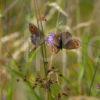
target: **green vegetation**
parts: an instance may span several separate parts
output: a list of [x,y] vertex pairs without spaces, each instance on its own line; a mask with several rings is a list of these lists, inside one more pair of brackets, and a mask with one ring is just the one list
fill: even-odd
[[[100,6],[100,0],[0,0],[0,100],[68,100],[81,100],[81,95],[87,100],[99,100],[100,98],[100,40],[100,10],[99,12]],[[42,44],[35,49],[35,45],[31,43],[31,37],[30,39],[31,34],[29,30],[29,23],[33,23],[35,25],[41,30],[45,37],[49,37],[49,33],[58,32],[63,32],[67,31],[71,32],[72,36],[76,37],[80,40],[81,44],[79,48],[74,50],[70,50],[62,49],[56,54],[52,53],[50,49],[47,44]],[[37,19],[39,23],[39,28],[37,23]],[[40,19],[43,17],[45,19]],[[40,18],[36,17],[39,16]],[[42,27],[41,25],[42,22]]]

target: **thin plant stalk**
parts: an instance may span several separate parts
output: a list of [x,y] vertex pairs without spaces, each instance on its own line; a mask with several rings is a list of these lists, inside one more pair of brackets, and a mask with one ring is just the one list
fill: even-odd
[[[95,69],[91,82],[89,90],[89,97],[91,94],[91,92],[95,79],[98,68],[99,62],[97,60],[97,63],[95,67]],[[98,58],[98,60],[99,60],[99,59]]]
[[[38,27],[40,29],[41,26],[41,29],[43,37],[41,37],[41,33],[40,36],[40,41],[41,39],[42,38],[44,38],[44,34],[43,27],[41,19],[39,24],[38,18],[39,19],[41,17],[39,9],[37,4],[37,0],[34,0],[34,3],[36,15]],[[44,67],[45,77],[47,80],[47,57],[46,48],[45,41],[44,43],[41,47],[42,56],[43,60]],[[49,96],[50,92],[49,94],[50,90],[46,89],[45,90],[45,100],[49,100]],[[39,25],[40,25],[40,26],[39,27]]]
[[[41,39],[41,38],[45,37],[44,36],[43,26],[41,21],[40,20],[40,25],[38,19],[39,19],[41,15],[40,16],[40,12],[37,4],[37,0],[34,0],[34,3],[36,15],[38,28],[42,27],[41,28],[41,29],[43,37],[41,37],[41,33],[40,36],[40,41]],[[41,49],[43,61],[44,66],[45,78],[47,75],[47,62],[46,64],[47,60],[46,58],[47,58],[46,54],[46,50],[45,41],[42,47],[41,45]]]

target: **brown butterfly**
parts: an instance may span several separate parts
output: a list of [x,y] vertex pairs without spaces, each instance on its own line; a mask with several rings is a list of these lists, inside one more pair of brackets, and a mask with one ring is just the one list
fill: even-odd
[[31,40],[33,44],[37,47],[40,43],[40,36],[42,35],[40,29],[39,31],[39,27],[38,29],[34,24],[30,23],[29,26],[29,30],[31,33]]
[[63,32],[63,34],[61,31],[60,33],[56,33],[55,35],[55,33],[51,33],[47,39],[47,44],[48,42],[49,46],[54,53],[57,53],[59,50],[64,48],[65,49],[76,49],[80,47],[80,41],[79,40],[72,37],[71,33],[67,32]]

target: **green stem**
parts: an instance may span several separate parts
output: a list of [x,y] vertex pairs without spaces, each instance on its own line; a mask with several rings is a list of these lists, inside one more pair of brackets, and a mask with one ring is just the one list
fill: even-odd
[[[46,52],[46,48],[45,41],[44,43],[41,47],[41,49],[43,60],[44,67],[45,77],[47,76],[47,62],[46,64],[47,60]],[[34,4],[35,8],[36,15],[38,27],[39,29],[39,23],[38,19],[40,18],[40,12],[38,7],[37,2],[38,1],[34,0],[34,2],[35,6]],[[40,33],[40,41],[43,37],[44,39],[44,34],[42,22],[40,20],[40,25],[42,33],[41,35]]]
[[99,63],[98,65],[99,62],[98,61],[97,64],[95,67],[95,72],[94,70],[93,78],[92,78],[89,90],[89,97],[91,95],[91,91],[93,86],[93,84],[95,80],[96,75],[98,68]]
[[[39,25],[38,19],[40,18],[40,15],[41,17],[40,12],[37,4],[37,0],[34,0],[34,2],[35,6],[34,4],[36,13],[38,27],[40,29],[41,28],[42,33],[40,35],[40,40],[42,40],[42,37],[44,41],[44,32],[42,22],[41,20]],[[44,43],[41,47],[42,57],[43,58],[44,70],[45,75],[44,75],[47,80],[47,57],[46,48],[45,41]],[[49,100],[49,93],[48,89],[45,89],[45,100]],[[40,24],[40,28],[39,26]]]

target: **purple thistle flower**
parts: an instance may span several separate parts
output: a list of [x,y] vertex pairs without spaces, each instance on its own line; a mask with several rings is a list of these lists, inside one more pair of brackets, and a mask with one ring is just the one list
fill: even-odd
[[62,48],[62,44],[61,37],[54,33],[52,33],[47,37],[46,41],[52,51],[52,52],[56,53]]
[[52,33],[48,36],[47,41],[47,43],[52,46],[54,45],[54,41],[55,35],[56,34]]

